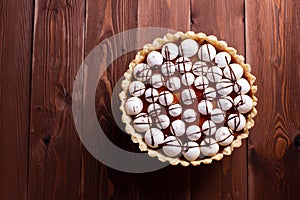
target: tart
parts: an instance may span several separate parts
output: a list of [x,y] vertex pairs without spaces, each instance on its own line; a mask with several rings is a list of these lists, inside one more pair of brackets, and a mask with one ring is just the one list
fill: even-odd
[[149,156],[156,157],[161,161],[167,161],[174,165],[180,164],[184,166],[210,163],[214,160],[221,160],[224,155],[230,155],[234,149],[242,145],[242,140],[248,137],[250,128],[254,125],[253,117],[258,113],[255,108],[258,99],[254,96],[257,88],[254,84],[255,78],[250,72],[250,64],[245,64],[243,56],[237,54],[235,49],[227,46],[226,42],[217,40],[216,36],[207,36],[202,33],[187,32],[187,33],[178,32],[174,34],[168,34],[161,38],[155,39],[152,44],[146,44],[129,65],[129,69],[124,74],[125,80],[121,81],[123,90],[119,95],[121,102],[122,120],[125,124],[125,129],[134,143],[139,143],[140,151],[148,151]]

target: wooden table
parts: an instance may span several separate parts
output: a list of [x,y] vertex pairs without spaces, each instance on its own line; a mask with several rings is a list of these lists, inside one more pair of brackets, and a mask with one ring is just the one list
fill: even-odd
[[[1,0],[0,5],[0,168],[0,199],[157,199],[251,199],[299,199],[300,181],[300,30],[300,2],[293,0],[280,1],[276,0],[134,0],[129,1],[113,0],[34,0]],[[158,171],[142,174],[133,174],[117,171],[107,167],[93,158],[81,143],[74,126],[71,110],[72,105],[72,90],[74,78],[81,63],[91,50],[105,38],[129,29],[149,26],[163,27],[183,31],[191,30],[215,35],[237,49],[252,66],[252,72],[257,78],[259,104],[255,127],[250,131],[251,135],[230,157],[225,157],[221,162],[193,167],[169,166]],[[99,82],[96,103],[101,125],[112,141],[126,149],[136,150],[129,137],[116,127],[111,116],[110,93],[134,56],[135,52],[131,52],[114,62]]]

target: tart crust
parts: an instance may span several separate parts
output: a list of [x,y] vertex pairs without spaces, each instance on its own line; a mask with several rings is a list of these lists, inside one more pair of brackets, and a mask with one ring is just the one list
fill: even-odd
[[[257,104],[257,99],[255,96],[258,87],[253,84],[257,78],[250,73],[251,69],[250,65],[244,63],[244,57],[237,54],[237,51],[233,47],[229,47],[225,41],[219,41],[216,37],[212,35],[208,36],[203,33],[195,33],[190,31],[185,33],[181,32],[178,32],[174,34],[168,34],[161,38],[156,38],[152,44],[148,44],[144,45],[143,50],[139,51],[136,56],[134,60],[129,64],[129,68],[124,74],[125,79],[121,82],[122,90],[123,90],[119,95],[121,102],[120,110],[122,111],[122,122],[125,123],[125,129],[127,133],[131,135],[131,138],[134,143],[139,143],[139,147],[141,151],[148,151],[148,155],[152,157],[157,157],[160,161],[164,162],[168,161],[170,164],[175,165],[180,164],[184,166],[191,164],[195,166],[202,163],[206,164],[210,164],[214,160],[221,160],[224,155],[231,155],[234,149],[240,147],[242,144],[242,139],[249,137],[249,129],[254,126],[254,122],[253,118],[257,115],[257,111],[255,107]],[[244,71],[244,78],[247,79],[250,84],[251,89],[250,90],[249,95],[253,100],[253,108],[248,114],[246,118],[246,125],[243,133],[238,135],[234,141],[228,146],[224,148],[222,152],[220,152],[213,156],[209,158],[202,159],[198,159],[190,162],[179,158],[174,158],[168,157],[161,153],[157,151],[150,149],[147,145],[143,140],[142,135],[136,132],[132,125],[132,119],[125,111],[125,107],[124,107],[127,97],[129,86],[132,80],[132,72],[135,66],[143,61],[150,52],[156,50],[161,49],[164,44],[171,42],[175,42],[181,39],[186,39],[190,38],[200,43],[206,41],[211,44],[217,49],[228,52],[235,61],[243,67]]]

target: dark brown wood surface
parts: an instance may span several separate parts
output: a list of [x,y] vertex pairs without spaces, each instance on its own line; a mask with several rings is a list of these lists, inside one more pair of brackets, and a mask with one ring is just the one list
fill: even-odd
[[[86,8],[85,53],[85,57],[103,40],[123,31],[138,27],[137,26],[137,1],[121,1],[111,0],[99,2],[98,0],[91,0],[86,2]],[[82,186],[83,190],[82,199],[135,199],[135,175],[133,174],[117,171],[106,166],[97,161],[85,149],[83,152],[83,165],[82,178],[83,182]],[[128,150],[134,150],[135,146],[130,143],[130,137],[125,134],[120,134],[122,132],[114,122],[111,109],[115,105],[111,105],[111,95],[115,86],[125,70],[127,66],[123,63],[129,63],[136,54],[133,52],[123,56],[111,64],[100,78],[97,89],[96,98],[95,102],[98,113],[99,122],[104,132],[112,142],[121,147]],[[104,60],[103,66],[106,61]]]
[[[1,0],[0,5],[0,131],[0,199],[170,199],[191,200],[204,199],[299,199],[300,159],[300,74],[300,6],[297,1],[247,0],[185,0],[181,1],[171,0],[132,0],[128,1],[114,0],[97,0],[75,1],[61,0],[9,1]],[[255,119],[255,127],[251,129],[249,139],[243,141],[243,146],[221,161],[195,167],[169,166],[157,171],[141,174],[128,173],[117,171],[97,161],[86,149],[77,135],[72,116],[72,91],[76,73],[85,57],[103,40],[113,35],[133,28],[150,26],[167,28],[182,31],[191,30],[215,35],[237,49],[239,54],[244,55],[257,79],[258,115]],[[129,136],[123,133],[112,119],[112,108],[116,107],[111,101],[112,92],[115,87],[120,90],[118,83],[129,63],[134,57],[136,52],[131,52],[121,57],[111,64],[100,79],[97,89],[95,105],[99,122],[105,133],[112,142],[126,150],[138,151],[137,145],[132,144]]]
[[83,60],[84,21],[85,3],[79,0],[77,1],[67,2],[63,0],[47,0],[49,1],[36,0],[35,4],[34,27],[32,75],[31,82],[31,105],[29,159],[28,198],[33,199],[79,199],[81,186],[81,148],[80,141],[75,129],[71,111],[73,82],[78,69]]
[[24,0],[13,0],[9,1],[0,1],[0,199],[27,199],[28,171],[28,146],[30,106],[30,80],[32,49],[32,38],[33,34],[32,30],[33,20],[33,2]]
[[256,117],[256,124],[249,139],[248,153],[249,183],[249,199],[298,199],[300,186],[296,182],[300,180],[300,154],[299,141],[300,127],[300,99],[298,94],[300,91],[300,53],[299,33],[300,29],[300,5],[295,1],[290,0],[286,1],[278,1],[256,0],[246,3],[247,14],[246,16],[247,22],[246,31],[246,50],[248,62],[253,65],[252,69],[253,73],[257,75],[257,85],[260,86],[257,95],[259,99],[258,109],[260,114]]

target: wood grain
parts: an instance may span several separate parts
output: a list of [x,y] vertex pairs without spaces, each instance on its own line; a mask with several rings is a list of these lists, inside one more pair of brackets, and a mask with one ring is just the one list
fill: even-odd
[[[133,0],[129,1],[115,0],[89,0],[83,1],[55,0],[15,1],[1,0],[0,5],[0,176],[0,199],[173,199],[187,200],[208,199],[298,199],[300,170],[300,97],[300,44],[300,4],[292,0],[230,0],[185,0],[181,1],[169,0]],[[103,40],[117,33],[134,28],[152,26],[184,31],[191,30],[215,35],[237,49],[239,54],[246,55],[246,61],[251,64],[253,74],[257,77],[258,93],[258,115],[255,119],[255,127],[250,130],[250,136],[248,140],[243,141],[243,146],[219,162],[195,167],[170,166],[154,172],[139,174],[132,174],[114,170],[97,161],[82,145],[76,132],[72,116],[72,92],[74,79],[80,65],[89,52]],[[115,87],[120,92],[119,80],[137,52],[130,52],[111,64],[100,79],[97,89],[95,104],[100,125],[111,141],[120,147],[130,151],[139,151],[138,148],[113,120],[112,111],[120,102],[111,94]]]
[[[123,31],[137,27],[137,1],[106,0],[88,0],[86,4],[86,13],[85,56],[103,40]],[[135,51],[121,57],[108,66],[104,73],[100,78],[97,88],[96,94],[95,105],[100,125],[104,132],[111,141],[118,146],[124,149],[133,151],[137,148],[132,143],[130,137],[121,130],[113,120],[112,109],[119,110],[120,102],[118,96],[112,96],[113,90],[116,86],[117,93],[120,92],[119,80],[127,69],[130,61],[135,55]],[[93,158],[87,151],[83,151],[83,182],[82,186],[84,199],[134,199],[135,195],[135,175],[133,174],[122,172],[109,168]],[[98,67],[106,65],[106,59]],[[111,104],[111,97],[116,104]],[[124,41],[125,43],[134,41]],[[110,45],[117,45],[115,44],[107,44]],[[118,116],[121,116],[120,111]]]
[[[242,147],[235,149],[231,156],[226,156],[219,162],[214,162],[210,165],[202,165],[191,170],[191,193],[192,199],[247,199],[247,144],[244,140]],[[215,35],[219,40],[223,40],[227,42],[229,46],[235,47],[240,55],[245,55],[244,32],[244,1],[238,0],[228,1],[224,0],[216,1],[207,0],[199,1],[193,0],[191,10],[192,8],[192,30],[196,32],[203,32],[209,35]]]
[[80,195],[81,161],[81,149],[79,140],[73,122],[71,109],[72,97],[71,99],[74,78],[83,58],[84,7],[85,7],[84,1],[79,1],[50,0],[46,1],[36,0],[35,5],[34,28],[33,62],[32,71],[31,112],[30,141],[29,186],[28,197],[31,199],[79,199]]
[[[169,166],[165,168],[157,171],[144,174],[138,174],[136,178],[137,179],[136,190],[136,199],[171,199],[173,200],[177,199],[182,200],[191,198],[190,181],[190,167],[174,166]],[[169,0],[155,0],[151,1],[143,0],[138,2],[138,27],[161,27],[185,32],[190,30],[190,1],[188,0],[181,1]]]
[[142,0],[138,2],[138,27],[157,27],[168,28],[184,32],[190,30],[190,0],[184,0],[180,1],[172,0],[154,0],[152,1]]
[[300,186],[296,184],[300,176],[300,150],[297,142],[294,142],[297,135],[299,135],[300,123],[299,119],[300,113],[299,96],[297,95],[300,91],[300,71],[298,66],[300,62],[299,30],[300,8],[299,4],[292,0],[284,1],[278,1],[265,0],[261,1],[246,1],[246,5],[247,35],[246,39],[247,45],[247,56],[248,60],[253,66],[253,71],[257,76],[257,84],[260,88],[257,94],[259,101],[258,109],[259,113],[256,119],[257,123],[249,140],[249,195],[249,199],[298,199]]
[[33,2],[22,0],[13,0],[11,1],[0,1],[0,169],[0,199],[27,199],[28,163],[28,138],[30,107],[30,76],[32,40],[32,24]]

